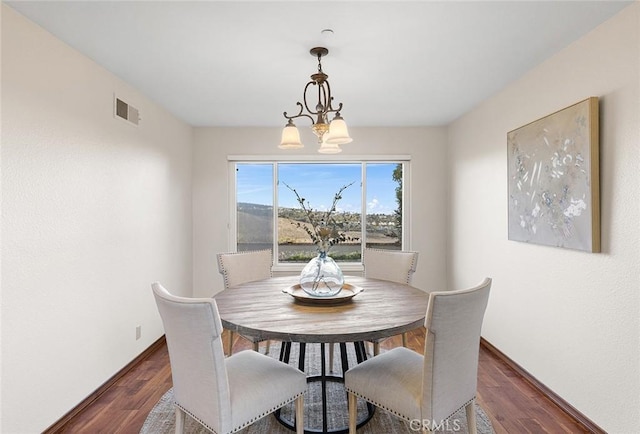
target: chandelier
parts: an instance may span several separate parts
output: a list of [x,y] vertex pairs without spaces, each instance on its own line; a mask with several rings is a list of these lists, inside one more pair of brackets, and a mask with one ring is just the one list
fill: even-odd
[[[320,145],[318,152],[323,153],[338,153],[342,151],[340,145],[349,143],[353,140],[349,135],[346,123],[339,113],[343,105],[341,102],[335,110],[332,105],[333,100],[327,74],[322,71],[321,58],[328,54],[328,49],[323,47],[315,47],[310,50],[310,54],[318,58],[318,72],[311,75],[311,80],[305,85],[303,96],[303,103],[297,102],[299,109],[298,114],[290,116],[284,111],[284,116],[288,121],[282,132],[282,138],[279,148],[284,149],[299,149],[304,146],[301,142],[299,132],[293,121],[295,118],[306,117],[311,120],[311,128],[317,137]],[[307,96],[307,92],[311,89],[313,94],[313,86],[317,87],[317,102],[314,110],[310,109]],[[332,122],[328,122],[329,113],[335,113]]]

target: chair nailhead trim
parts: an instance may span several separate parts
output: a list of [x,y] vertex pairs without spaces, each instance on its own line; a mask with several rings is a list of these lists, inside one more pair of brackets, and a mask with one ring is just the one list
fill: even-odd
[[193,419],[199,423],[207,429],[212,432],[218,434],[215,430],[193,414],[178,403],[174,401],[174,405],[179,408]]
[[[246,422],[240,426],[234,428],[226,434],[231,434],[236,432],[254,423],[260,419],[272,413],[276,410],[291,402],[295,400],[299,397],[305,393],[303,392],[296,395],[290,399],[283,402],[268,410]],[[207,429],[215,434],[221,434],[216,431],[204,422],[195,416],[178,403],[174,401],[174,405],[178,407],[192,418],[202,425]]]
[[[222,264],[222,260],[218,259],[222,272],[224,283],[224,285],[225,289],[229,287],[228,274],[228,268],[225,268]],[[273,252],[269,249],[263,249],[261,250],[248,252],[244,251],[236,252],[225,253],[225,255],[240,255],[250,253],[259,253],[268,251],[272,253]]]
[[[397,416],[406,421],[411,422],[412,418],[399,413],[394,410],[389,408],[358,393],[352,390],[347,388],[348,392],[352,393],[368,402],[372,403],[372,404],[389,412]],[[471,400],[468,401],[457,409],[443,420],[447,420],[451,418],[454,414],[460,410],[465,407],[476,399],[475,395]]]

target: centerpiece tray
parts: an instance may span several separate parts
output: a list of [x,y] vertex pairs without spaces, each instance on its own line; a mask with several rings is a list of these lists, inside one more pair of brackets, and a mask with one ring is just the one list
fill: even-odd
[[313,296],[307,293],[301,288],[300,284],[293,285],[281,291],[292,296],[297,302],[305,304],[316,305],[335,305],[349,302],[354,297],[364,290],[362,287],[345,283],[339,293],[333,296],[329,296],[325,297],[321,296]]

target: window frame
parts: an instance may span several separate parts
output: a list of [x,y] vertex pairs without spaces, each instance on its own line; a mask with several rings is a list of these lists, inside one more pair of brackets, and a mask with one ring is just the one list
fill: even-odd
[[[410,174],[411,168],[411,155],[370,155],[366,156],[348,155],[309,155],[301,156],[287,155],[283,156],[265,155],[228,155],[229,215],[229,251],[237,251],[237,210],[236,165],[245,163],[266,164],[272,164],[273,176],[273,213],[274,223],[278,218],[278,186],[277,167],[279,163],[293,164],[318,163],[342,163],[349,164],[378,163],[403,164],[403,174],[402,183],[403,187],[402,204],[402,245],[404,250],[411,250],[410,242],[411,222],[410,216],[411,196]],[[273,247],[274,257],[273,272],[300,272],[305,264],[301,263],[279,262],[276,254],[278,245],[277,232],[274,225]],[[366,215],[366,164],[362,172],[362,191],[361,210],[362,228],[366,228],[364,220]],[[363,272],[363,262],[340,262],[340,268],[347,272]],[[366,244],[366,238],[364,238],[362,245],[364,250]],[[362,230],[366,237],[366,230]]]

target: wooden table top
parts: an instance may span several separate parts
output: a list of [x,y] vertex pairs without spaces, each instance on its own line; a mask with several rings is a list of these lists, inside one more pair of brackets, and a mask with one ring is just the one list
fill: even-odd
[[428,293],[405,284],[354,276],[345,276],[345,283],[362,287],[363,291],[344,304],[334,305],[316,305],[302,304],[289,294],[281,292],[285,289],[298,283],[298,275],[274,278],[248,283],[227,289],[214,296],[225,328],[249,337],[282,341],[314,343],[352,342],[384,338],[423,326],[428,302]]

